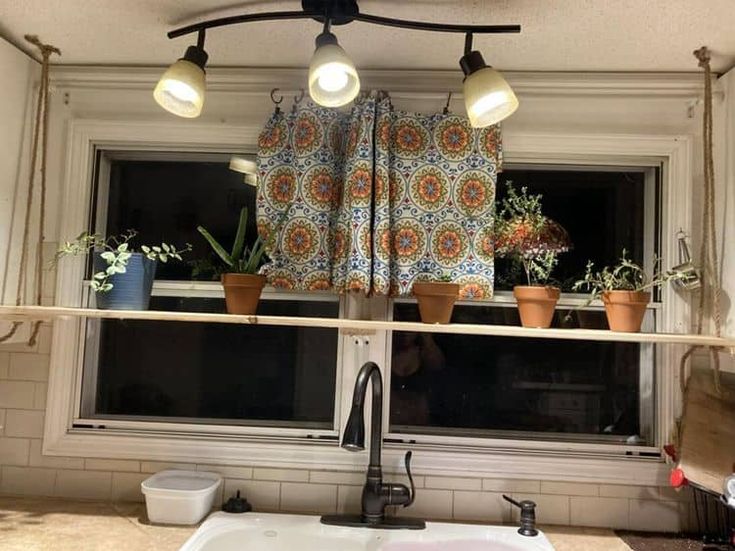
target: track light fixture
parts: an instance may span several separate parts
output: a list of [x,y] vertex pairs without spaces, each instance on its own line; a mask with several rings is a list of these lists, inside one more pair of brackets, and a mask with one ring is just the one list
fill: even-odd
[[360,80],[354,65],[343,49],[339,46],[336,36],[330,32],[331,20],[327,18],[324,25],[324,30],[316,39],[316,49],[311,59],[308,78],[308,84],[310,96],[317,104],[327,107],[338,107],[346,104],[353,100],[358,94],[360,89]]
[[178,60],[167,69],[160,79],[154,90],[154,98],[159,105],[168,111],[179,116],[187,118],[194,118],[199,116],[203,107],[206,84],[204,67],[209,57],[204,48],[205,29],[199,30],[197,45],[188,47],[183,57]]
[[209,20],[168,32],[169,39],[197,32],[200,36],[197,45],[188,48],[185,55],[165,72],[154,91],[155,100],[168,111],[183,117],[195,117],[200,114],[204,100],[205,82],[204,67],[208,57],[203,48],[205,29],[243,23],[262,21],[313,19],[323,24],[323,32],[316,38],[316,48],[310,62],[308,79],[309,93],[317,104],[328,107],[342,106],[353,100],[360,91],[360,79],[353,63],[338,43],[336,36],[331,31],[331,25],[343,25],[356,21],[406,29],[440,32],[461,33],[466,35],[464,54],[459,62],[465,76],[463,87],[468,116],[473,127],[484,127],[499,122],[512,114],[518,108],[518,100],[509,85],[499,73],[486,64],[480,52],[472,49],[472,34],[520,33],[520,25],[460,25],[402,20],[360,13],[356,0],[302,0],[302,11],[291,11],[252,13]]
[[465,76],[463,87],[463,92],[467,114],[472,127],[484,127],[496,124],[513,114],[519,105],[516,95],[501,74],[486,64],[481,53],[472,49],[472,33],[467,33],[465,43],[465,52],[459,63]]

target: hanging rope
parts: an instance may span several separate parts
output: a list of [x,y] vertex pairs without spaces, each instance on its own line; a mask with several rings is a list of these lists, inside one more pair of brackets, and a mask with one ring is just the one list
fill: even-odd
[[[704,46],[693,52],[704,72],[703,154],[704,170],[702,228],[699,261],[703,275],[696,320],[696,330],[698,335],[703,333],[705,312],[710,311],[715,336],[721,337],[721,284],[718,266],[717,241],[715,218],[715,194],[713,144],[712,81],[709,50]],[[715,390],[719,395],[721,391],[720,382],[720,370],[719,347],[709,346],[709,350],[712,360]],[[680,364],[680,386],[683,394],[686,387],[686,366],[693,353],[702,346],[691,346],[682,356]]]
[[[46,173],[48,118],[49,59],[52,54],[62,55],[60,50],[53,46],[44,44],[35,36],[26,34],[25,39],[39,49],[41,56],[41,78],[35,115],[34,131],[32,139],[28,186],[24,217],[23,236],[16,294],[16,306],[20,306],[27,293],[26,285],[28,265],[30,231],[35,183],[35,174],[37,169],[39,142],[41,142],[40,185],[40,199],[38,237],[36,253],[35,296],[36,304],[40,304],[42,295],[43,285],[42,271],[43,267],[43,254],[42,247],[44,236],[44,227],[46,203]],[[4,342],[13,337],[22,323],[15,320],[8,332],[0,338],[0,343]],[[41,322],[37,321],[32,324],[31,334],[28,343],[32,347],[36,341]]]

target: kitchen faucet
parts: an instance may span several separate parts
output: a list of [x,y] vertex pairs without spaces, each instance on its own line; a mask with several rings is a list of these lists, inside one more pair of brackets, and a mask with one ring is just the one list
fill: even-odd
[[358,515],[328,515],[321,518],[322,523],[330,525],[392,529],[424,529],[426,523],[422,520],[385,516],[385,508],[390,505],[407,507],[412,504],[415,498],[415,488],[410,469],[411,451],[405,454],[405,465],[411,488],[403,484],[383,482],[381,462],[383,381],[380,369],[376,363],[368,362],[363,365],[358,374],[354,389],[352,408],[345,428],[341,445],[344,449],[355,452],[365,450],[365,436],[364,405],[368,382],[372,385],[372,397],[370,459],[362,495],[362,513]]

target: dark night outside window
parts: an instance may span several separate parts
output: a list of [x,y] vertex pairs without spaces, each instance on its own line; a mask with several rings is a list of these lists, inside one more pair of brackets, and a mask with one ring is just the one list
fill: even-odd
[[[83,416],[90,418],[129,418],[159,421],[273,426],[331,430],[334,426],[338,331],[331,329],[126,320],[89,321],[86,356],[88,369],[96,370],[96,377],[85,377]],[[196,229],[201,224],[228,248],[233,242],[241,207],[246,206],[249,212],[247,241],[255,240],[255,188],[243,182],[243,175],[229,170],[227,161],[129,160],[111,159],[105,223],[107,235],[116,235],[132,227],[139,232],[135,245],[165,241],[181,245],[188,242],[194,246],[185,263],[158,264],[156,280],[191,281],[194,261],[215,258],[209,246]],[[261,300],[257,313],[264,315],[319,317],[338,317],[340,303],[330,296],[322,300],[283,297]],[[224,312],[224,299],[187,297],[183,288],[180,296],[152,296],[150,309],[173,311]]]

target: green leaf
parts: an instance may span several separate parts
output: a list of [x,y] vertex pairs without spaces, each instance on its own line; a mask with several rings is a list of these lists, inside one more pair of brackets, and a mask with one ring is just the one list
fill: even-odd
[[197,229],[202,236],[206,239],[212,248],[221,259],[229,266],[233,266],[233,260],[230,256],[226,251],[206,229],[199,225]]
[[114,261],[116,257],[114,253],[110,251],[106,251],[101,253],[101,258],[105,260],[109,263],[115,262]]
[[166,253],[170,252],[171,248],[168,244],[164,243],[163,242],[161,246]]
[[117,248],[117,251],[121,253],[126,252],[127,252],[129,244],[127,242],[123,242],[125,243],[121,243]]
[[240,212],[239,223],[231,255],[232,259],[237,260],[243,258],[243,251],[245,243],[245,238],[247,226],[248,213],[247,208],[243,207]]
[[146,246],[147,245],[142,245],[141,248],[142,252],[146,253],[147,254],[151,252],[150,247]]

